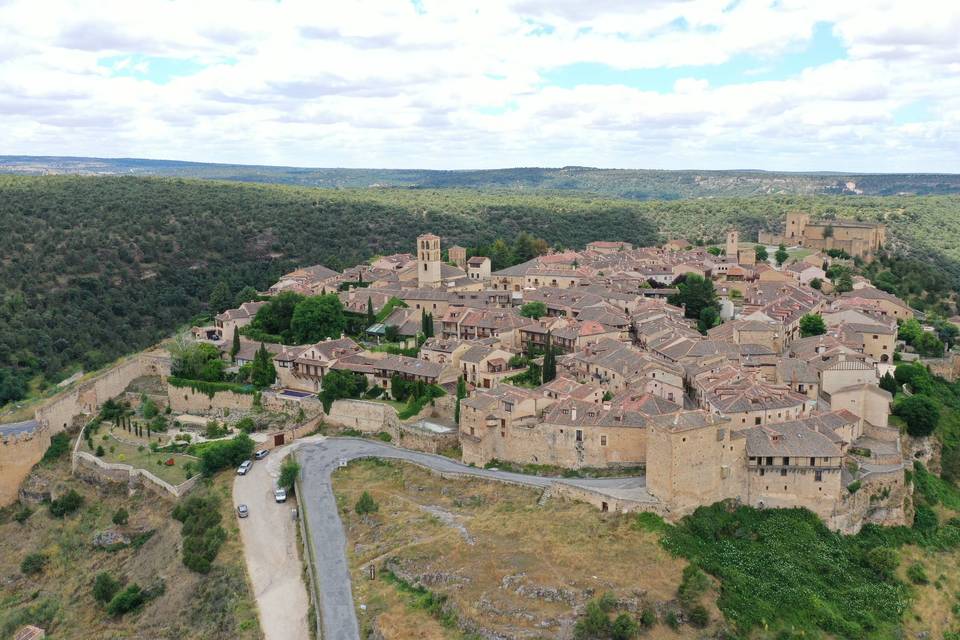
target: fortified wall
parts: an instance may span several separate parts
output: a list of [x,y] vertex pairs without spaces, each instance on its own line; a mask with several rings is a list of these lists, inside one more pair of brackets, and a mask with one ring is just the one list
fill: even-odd
[[215,411],[241,409],[248,410],[253,407],[254,394],[240,393],[229,391],[219,391],[211,395],[193,388],[175,386],[167,383],[167,392],[171,411],[178,413],[204,414]]
[[120,395],[135,378],[142,376],[170,376],[170,361],[166,352],[151,351],[137,354],[121,361],[113,367],[77,383],[72,387],[54,396],[35,412],[36,427],[30,431],[2,437],[0,441],[0,507],[7,506],[16,500],[18,488],[31,469],[42,457],[49,445],[51,437],[63,431],[78,427],[93,416],[107,399]]

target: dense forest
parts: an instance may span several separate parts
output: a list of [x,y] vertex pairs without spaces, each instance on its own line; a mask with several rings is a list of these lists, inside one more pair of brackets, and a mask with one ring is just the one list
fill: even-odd
[[47,383],[59,380],[79,365],[88,370],[153,343],[206,309],[214,287],[223,280],[234,295],[247,285],[262,289],[292,267],[320,263],[339,270],[379,254],[412,251],[416,235],[429,231],[440,235],[445,245],[483,246],[501,238],[511,241],[524,230],[555,246],[579,248],[593,239],[618,239],[648,246],[669,235],[709,242],[719,240],[728,227],[738,227],[746,240],[760,228],[778,229],[786,211],[800,208],[816,215],[886,221],[893,243],[939,266],[955,284],[960,278],[960,196],[898,197],[787,196],[638,202],[577,195],[413,189],[322,190],[313,188],[162,178],[49,176],[35,177],[0,175],[0,333],[0,404],[23,396],[31,381]]
[[329,188],[360,188],[379,187],[487,189],[519,191],[568,191],[640,200],[769,195],[905,195],[960,194],[960,174],[875,174],[799,172],[605,169],[577,166],[557,168],[526,167],[483,170],[347,169],[220,164],[142,159],[108,159],[71,157],[0,156],[0,172],[40,175],[50,174],[119,175],[194,178],[284,184]]

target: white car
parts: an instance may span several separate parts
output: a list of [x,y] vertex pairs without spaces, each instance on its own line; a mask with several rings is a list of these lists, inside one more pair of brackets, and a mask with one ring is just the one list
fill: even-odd
[[269,450],[265,449],[261,449],[261,450],[256,451],[254,457],[256,460],[260,460],[264,458],[269,454]]
[[239,518],[244,518],[248,517],[249,513],[248,507],[244,504],[237,505],[237,513]]
[[284,503],[287,498],[286,491],[282,488],[277,488],[274,493],[275,498],[275,502],[280,503]]
[[239,466],[237,470],[237,474],[242,476],[247,474],[248,471],[252,468],[253,462],[250,460],[246,460]]

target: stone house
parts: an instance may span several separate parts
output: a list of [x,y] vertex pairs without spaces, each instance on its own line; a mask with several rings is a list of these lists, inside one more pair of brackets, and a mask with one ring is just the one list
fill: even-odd
[[237,308],[228,310],[216,315],[214,319],[214,326],[218,338],[222,340],[232,340],[235,332],[241,328],[249,325],[253,320],[260,308],[264,306],[267,302],[247,302],[242,304]]
[[478,344],[472,346],[459,357],[459,371],[467,383],[477,388],[488,389],[495,387],[505,378],[523,372],[525,368],[510,368],[510,361],[513,354],[502,349]]

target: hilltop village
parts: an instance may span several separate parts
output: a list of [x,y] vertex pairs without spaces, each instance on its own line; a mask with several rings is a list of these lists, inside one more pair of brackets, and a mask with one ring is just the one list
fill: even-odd
[[[899,321],[914,317],[909,305],[856,276],[841,291],[835,292],[825,270],[853,259],[869,259],[882,245],[886,231],[881,225],[833,221],[829,233],[802,213],[787,217],[787,243],[807,250],[778,267],[753,246],[741,246],[738,231],[729,231],[724,248],[708,250],[677,238],[660,247],[636,248],[622,241],[593,241],[581,251],[550,251],[520,264],[494,272],[489,256],[471,255],[461,246],[442,248],[440,236],[420,235],[415,253],[383,256],[339,273],[319,265],[288,272],[258,299],[217,315],[214,325],[193,329],[198,340],[215,343],[226,358],[241,366],[266,349],[277,372],[275,387],[293,393],[377,404],[423,398],[419,427],[429,436],[457,440],[465,464],[541,465],[563,469],[645,470],[645,489],[617,503],[596,500],[602,509],[653,511],[673,520],[703,505],[730,498],[756,507],[807,507],[836,530],[855,531],[865,522],[908,523],[904,496],[904,464],[898,429],[887,426],[892,395],[877,384],[892,369]],[[285,293],[308,297],[335,293],[345,311],[363,319],[363,337],[330,336],[310,345],[271,343],[245,337],[260,310]],[[376,419],[351,422],[368,433],[381,430]]]

